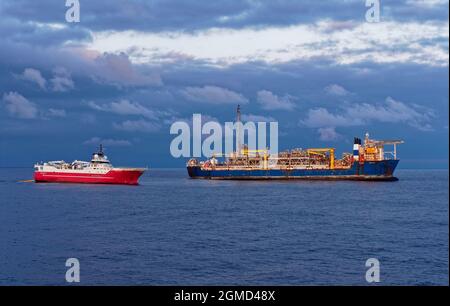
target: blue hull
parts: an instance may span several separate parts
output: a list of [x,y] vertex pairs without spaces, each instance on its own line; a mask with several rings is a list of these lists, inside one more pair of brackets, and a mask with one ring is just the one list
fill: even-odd
[[269,170],[256,169],[250,170],[203,170],[198,166],[187,167],[188,173],[191,178],[218,179],[243,180],[252,180],[287,179],[308,179],[312,180],[316,179],[323,180],[378,180],[389,181],[398,180],[393,175],[395,168],[400,160],[383,160],[385,161],[364,162],[363,164],[353,163],[351,168],[347,169],[312,169],[290,170],[271,169]]

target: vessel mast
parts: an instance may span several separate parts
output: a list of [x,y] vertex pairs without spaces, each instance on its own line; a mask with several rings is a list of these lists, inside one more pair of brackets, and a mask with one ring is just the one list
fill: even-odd
[[241,142],[241,116],[240,105],[238,105],[237,108],[237,116],[236,120],[237,126],[237,155],[240,156],[241,154],[242,143]]

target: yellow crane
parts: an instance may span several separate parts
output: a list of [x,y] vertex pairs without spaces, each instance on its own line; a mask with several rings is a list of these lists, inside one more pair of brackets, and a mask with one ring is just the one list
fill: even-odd
[[308,154],[320,154],[323,152],[327,152],[329,153],[330,163],[330,169],[334,169],[335,163],[335,149],[333,148],[314,148],[312,149],[307,149]]

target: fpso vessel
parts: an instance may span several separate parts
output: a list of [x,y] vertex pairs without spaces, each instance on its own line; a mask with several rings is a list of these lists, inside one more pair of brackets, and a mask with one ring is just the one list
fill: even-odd
[[[396,145],[404,142],[400,140],[374,140],[369,138],[369,134],[366,133],[364,143],[358,138],[354,138],[353,153],[344,153],[340,159],[335,159],[335,148],[296,149],[279,153],[275,155],[270,155],[268,150],[250,150],[245,146],[233,153],[226,156],[224,161],[219,161],[215,156],[205,161],[194,159],[189,160],[187,164],[188,175],[192,178],[217,179],[244,180],[293,179],[328,180],[364,180],[395,181],[394,171],[398,163]],[[393,152],[385,151],[384,145],[393,145]],[[238,106],[238,123],[240,120],[240,110]]]
[[75,183],[102,184],[114,184],[137,185],[139,177],[148,169],[142,168],[119,168],[113,167],[104,152],[101,144],[99,151],[94,153],[90,162],[80,161],[76,160],[70,164],[63,161],[51,161],[35,165],[34,178],[35,182]]

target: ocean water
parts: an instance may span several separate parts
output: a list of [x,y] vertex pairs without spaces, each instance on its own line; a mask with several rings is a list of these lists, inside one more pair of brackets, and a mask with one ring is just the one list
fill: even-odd
[[81,270],[81,284],[117,285],[121,284],[156,285],[365,285],[366,259],[373,258],[380,260],[381,285],[448,285],[449,193],[448,170],[397,170],[398,182],[312,182],[302,181],[288,182],[214,181],[189,179],[185,169],[169,170],[151,170],[143,176],[139,186],[123,186],[21,183],[17,181],[30,178],[32,169],[0,169],[0,284],[35,285],[53,284],[65,285],[66,258],[78,258]]

